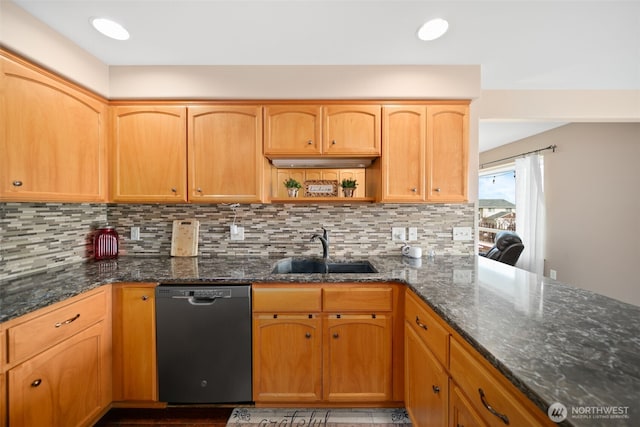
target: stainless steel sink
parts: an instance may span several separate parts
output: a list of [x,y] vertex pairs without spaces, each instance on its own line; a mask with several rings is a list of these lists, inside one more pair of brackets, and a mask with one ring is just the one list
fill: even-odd
[[275,274],[309,274],[318,273],[322,274],[333,273],[376,273],[378,272],[369,261],[330,261],[326,262],[320,259],[304,259],[289,258],[278,261],[271,273]]

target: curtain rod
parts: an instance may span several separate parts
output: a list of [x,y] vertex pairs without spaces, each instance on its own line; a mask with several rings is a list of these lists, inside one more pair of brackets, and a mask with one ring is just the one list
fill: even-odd
[[553,153],[557,147],[558,146],[554,144],[546,147],[531,151],[511,156],[496,160],[488,162],[483,163],[480,165],[480,169],[482,169],[487,165],[494,163],[501,162],[505,160],[508,160],[531,154],[537,154],[543,151],[548,150],[552,150]]

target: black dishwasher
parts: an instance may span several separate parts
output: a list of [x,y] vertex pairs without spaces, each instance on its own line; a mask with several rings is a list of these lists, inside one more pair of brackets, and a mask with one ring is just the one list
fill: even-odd
[[252,401],[251,374],[252,370],[251,347],[251,289],[249,284],[219,285],[177,285],[161,284],[156,289],[156,323],[159,401],[171,403],[229,403],[248,402]]

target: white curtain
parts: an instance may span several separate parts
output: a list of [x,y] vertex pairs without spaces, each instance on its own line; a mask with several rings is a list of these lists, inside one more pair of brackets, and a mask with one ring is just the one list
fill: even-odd
[[525,248],[516,265],[525,270],[542,275],[544,271],[545,223],[545,202],[543,184],[543,157],[539,155],[531,155],[524,158],[516,159],[516,231],[521,238]]

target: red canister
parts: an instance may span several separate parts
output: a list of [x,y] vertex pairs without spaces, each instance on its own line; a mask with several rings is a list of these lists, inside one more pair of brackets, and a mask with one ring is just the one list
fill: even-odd
[[118,234],[113,226],[106,226],[98,229],[94,237],[94,257],[96,260],[116,258],[118,255]]

